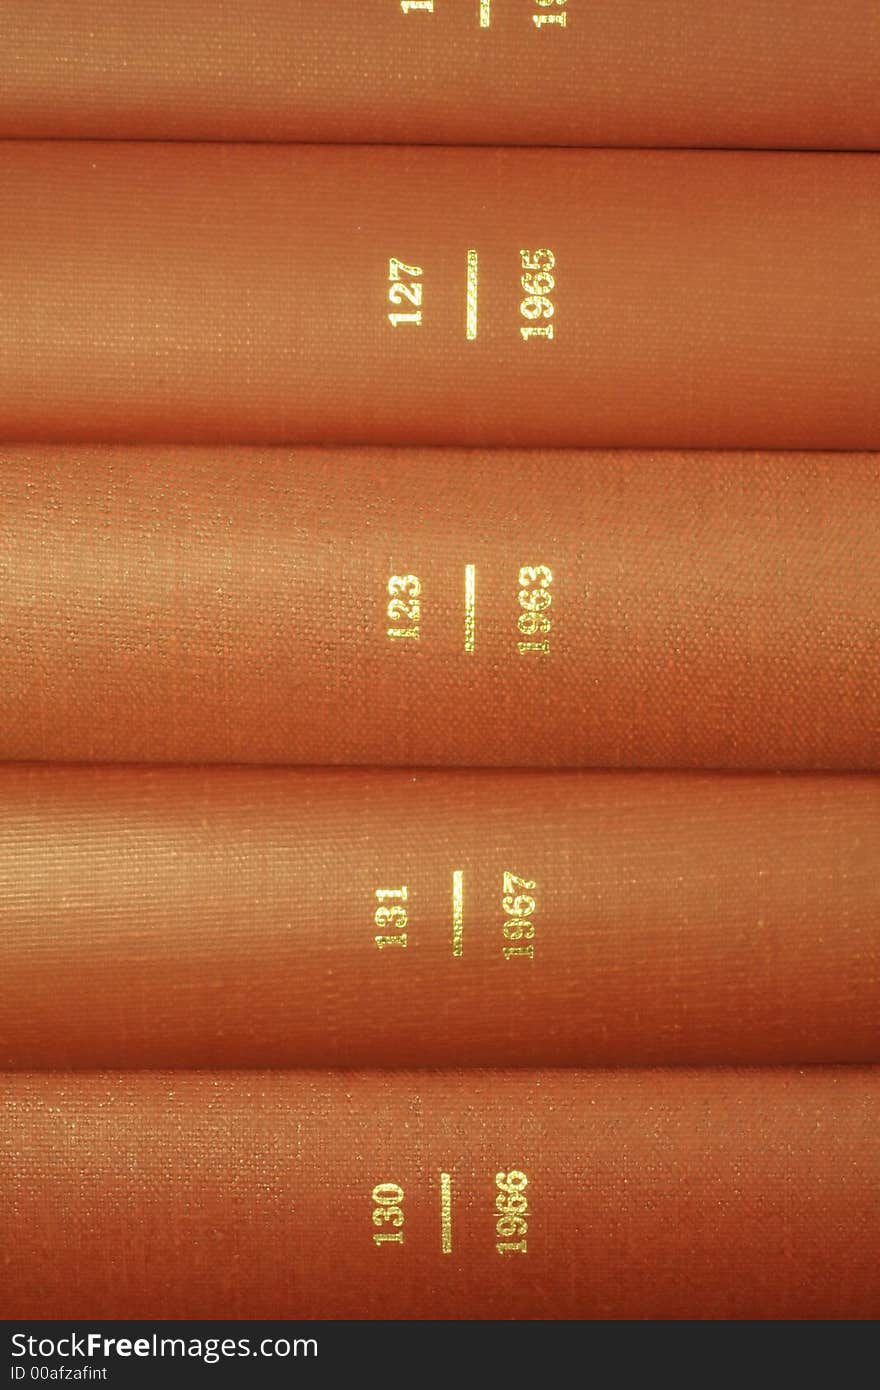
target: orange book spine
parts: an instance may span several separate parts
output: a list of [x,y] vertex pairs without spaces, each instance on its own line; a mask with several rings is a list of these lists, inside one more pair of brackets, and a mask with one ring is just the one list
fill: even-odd
[[24,441],[746,448],[855,450],[880,448],[880,155],[737,152],[473,149],[11,141],[0,146],[0,437]]
[[0,562],[4,566],[0,686],[0,757],[11,760],[720,768],[785,770],[880,770],[880,464],[876,455],[776,455],[445,451],[4,447],[0,451]]
[[877,149],[880,145],[876,76],[880,66],[880,32],[874,0],[739,0],[735,7],[696,0],[333,0],[251,0],[247,7],[218,5],[215,0],[77,0],[5,0],[0,13],[0,47],[11,55],[0,94],[0,136],[496,144]]
[[313,1066],[570,1065],[880,1061],[880,981],[866,964],[880,955],[880,778],[668,774],[5,767],[0,767],[0,1065],[7,1068]]
[[27,1074],[2,1079],[4,1154],[0,1175],[7,1259],[1,1306],[6,1318],[123,1318],[868,1319],[880,1316],[880,1206],[880,1072],[847,1068],[838,1070],[360,1074],[307,1073]]

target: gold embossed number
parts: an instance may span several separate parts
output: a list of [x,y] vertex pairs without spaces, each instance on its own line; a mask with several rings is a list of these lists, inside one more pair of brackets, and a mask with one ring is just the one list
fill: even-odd
[[543,13],[535,13],[532,17],[534,25],[539,29],[550,26],[567,27],[567,0],[535,0],[536,4]]
[[390,576],[387,585],[388,600],[386,610],[386,616],[389,622],[396,625],[387,627],[387,636],[392,640],[420,640],[421,607],[420,603],[421,585],[417,576],[411,574]]
[[404,1240],[404,1216],[403,1207],[404,1191],[398,1183],[384,1182],[375,1186],[371,1195],[373,1204],[372,1221],[374,1226],[382,1228],[373,1232],[373,1240],[376,1245],[391,1244],[402,1244]]
[[[421,279],[423,272],[420,266],[409,264],[392,257],[388,264],[388,300],[396,309],[403,308],[404,312],[387,312],[388,321],[394,327],[406,324],[421,325],[422,319],[421,309],[423,290]],[[413,307],[407,311],[407,306]]]
[[[434,0],[400,0],[400,7],[404,14],[422,12],[434,14]],[[491,21],[491,0],[478,0],[478,15],[480,28],[489,28]],[[547,0],[538,0],[538,4],[544,4]]]
[[522,566],[519,571],[519,612],[517,622],[520,636],[532,639],[518,642],[519,655],[534,653],[549,654],[550,648],[552,594],[550,590],[553,580],[553,573],[546,565]]
[[547,248],[540,248],[534,251],[521,249],[521,286],[526,295],[520,303],[520,315],[529,322],[519,330],[524,340],[537,339],[554,340],[554,326],[548,323],[540,324],[536,321],[552,319],[555,309],[550,296],[557,284],[553,271],[557,262],[554,253]]
[[530,1210],[525,1191],[529,1180],[525,1173],[519,1170],[496,1173],[496,1185],[497,1193],[495,1201],[496,1211],[496,1249],[499,1254],[527,1253],[527,1235]]
[[505,917],[502,929],[505,940],[507,944],[503,948],[504,959],[519,957],[534,959],[535,924],[531,919],[536,907],[534,892],[537,882],[522,878],[510,871],[505,871],[503,877],[503,887],[502,906]]
[[408,937],[405,929],[408,923],[407,909],[404,905],[408,899],[408,890],[405,885],[398,888],[380,888],[375,890],[375,896],[379,905],[374,910],[374,924],[380,931],[374,938],[375,943],[380,951],[390,946],[407,947]]

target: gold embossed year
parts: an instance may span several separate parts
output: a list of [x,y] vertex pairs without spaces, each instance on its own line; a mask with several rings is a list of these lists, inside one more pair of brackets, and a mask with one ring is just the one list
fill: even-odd
[[524,296],[520,303],[520,316],[527,321],[519,328],[524,341],[535,340],[553,341],[554,337],[554,325],[550,321],[555,313],[555,303],[552,297],[556,287],[556,258],[553,251],[546,247],[535,250],[522,249],[520,253],[521,263],[520,283]]
[[534,959],[535,923],[533,919],[537,904],[535,892],[537,886],[535,880],[526,879],[508,870],[503,873],[502,907],[504,915],[502,929],[504,941],[503,954],[506,961],[517,958]]
[[566,28],[568,21],[568,0],[534,0],[538,10],[532,15],[533,22],[537,29],[560,28]]
[[519,611],[517,623],[521,639],[518,643],[519,655],[540,654],[550,654],[551,617],[553,573],[546,565],[522,566],[519,571]]
[[530,1213],[529,1201],[526,1191],[530,1181],[524,1171],[514,1170],[496,1172],[496,1249],[499,1255],[526,1254],[528,1249],[527,1238]]
[[408,922],[408,887],[403,885],[395,888],[376,888],[375,893],[376,905],[373,916],[374,926],[378,929],[374,937],[375,944],[379,950],[394,947],[407,948],[408,936],[406,929]]

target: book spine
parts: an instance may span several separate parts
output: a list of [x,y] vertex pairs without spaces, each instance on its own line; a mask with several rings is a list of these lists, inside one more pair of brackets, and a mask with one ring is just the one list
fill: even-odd
[[644,774],[6,767],[0,768],[0,1065],[7,1068],[311,1066],[568,1065],[880,1061],[880,982],[864,964],[880,953],[880,779]]
[[19,141],[0,144],[0,438],[56,441],[744,448],[857,450],[880,448],[880,303],[877,250],[880,239],[880,156],[738,152],[456,149]]
[[0,135],[7,137],[390,142],[875,149],[880,145],[876,83],[880,48],[874,0],[740,0],[735,9],[694,0],[354,0],[251,0],[246,9],[203,0],[145,5],[139,0],[4,0],[0,22],[2,47],[15,55],[0,91]]
[[4,601],[0,647],[0,757],[11,760],[730,768],[752,770],[880,770],[880,549],[880,461],[876,455],[533,453],[404,450],[114,449],[3,445],[0,449],[0,555]]
[[880,1075],[875,1069],[830,1070],[381,1074],[253,1073],[26,1074],[4,1079],[2,1106],[7,1159],[0,1173],[6,1247],[15,1266],[4,1295],[7,1318],[121,1318],[870,1319],[880,1315],[880,1208]]

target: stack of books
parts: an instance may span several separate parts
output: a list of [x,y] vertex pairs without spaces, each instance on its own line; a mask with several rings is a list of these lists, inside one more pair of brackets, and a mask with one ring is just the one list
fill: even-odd
[[0,40],[0,1054],[2,1102],[0,1313],[14,1319],[855,1319],[880,1317],[880,158],[880,37],[875,0],[740,0],[734,9],[697,0],[254,0],[249,4],[4,0]]

